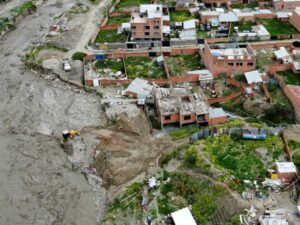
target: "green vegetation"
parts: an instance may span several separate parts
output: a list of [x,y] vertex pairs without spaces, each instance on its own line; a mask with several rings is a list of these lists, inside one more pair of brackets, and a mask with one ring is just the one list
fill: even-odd
[[177,55],[179,56],[168,57],[165,59],[169,69],[170,74],[178,76],[179,75],[186,75],[187,71],[197,70],[199,69],[203,69],[204,67],[201,63],[200,61],[201,59],[199,55]]
[[120,16],[109,17],[106,25],[121,25],[123,23],[129,22],[130,20],[130,15],[118,15]]
[[[264,178],[266,174],[266,167],[264,163],[271,165],[271,163],[278,159],[279,155],[283,152],[283,144],[278,136],[272,136],[268,135],[267,139],[258,141],[256,140],[244,140],[239,137],[234,137],[226,135],[222,135],[217,137],[210,137],[204,140],[201,140],[201,143],[205,145],[204,150],[210,159],[211,161],[225,169],[237,179],[240,180],[248,179],[246,180],[253,180],[259,178]],[[266,155],[257,153],[256,148],[266,148],[268,153],[264,154]]]
[[249,8],[253,9],[257,7],[258,7],[258,3],[255,1],[256,2],[251,2],[247,4],[240,3],[232,4],[231,7],[233,9],[240,9]]
[[178,11],[170,12],[170,21],[173,22],[181,22],[192,19],[196,19],[196,16],[195,15],[191,15],[189,11],[181,10],[182,11]]
[[190,126],[185,126],[181,128],[175,129],[175,130],[170,132],[169,135],[171,136],[172,140],[176,140],[184,138],[189,136],[198,131],[199,129],[197,125],[188,125]]
[[83,58],[88,54],[81,52],[77,52],[73,54],[72,59],[73,60],[78,60],[83,61]]
[[192,212],[195,219],[199,225],[204,225],[208,221],[209,221],[214,214],[217,208],[216,200],[220,197],[227,193],[222,187],[215,185],[211,182],[205,179],[197,179],[192,176],[185,173],[172,173],[170,177],[171,178],[169,183],[161,185],[160,189],[162,194],[165,195],[159,199],[158,204],[159,208],[159,212],[164,215],[168,214],[175,210],[182,208],[180,201],[176,201],[169,198],[168,195],[173,193],[177,196],[183,197],[189,205],[192,205]]
[[161,159],[160,162],[160,166],[163,167],[163,166],[168,164],[171,159],[177,159],[177,160],[181,159],[184,151],[189,148],[190,145],[188,144],[184,144],[176,148],[169,153],[165,154]]
[[267,65],[272,64],[274,63],[273,56],[273,52],[271,51],[267,51],[265,55],[264,53],[258,51],[256,57],[257,67],[258,69],[262,69],[263,67]]
[[128,35],[129,34],[125,33],[118,34],[118,31],[116,30],[100,30],[95,40],[96,43],[106,43],[104,42],[111,43],[126,42],[127,40]]
[[155,58],[143,57],[129,57],[125,59],[125,63],[127,74],[128,79],[134,79],[137,77],[148,79],[158,79],[165,78],[166,76],[164,71],[163,66],[159,65],[156,60]]
[[120,0],[120,1],[116,6],[116,10],[127,9],[133,7],[137,7],[142,4],[151,4],[151,0]]
[[13,30],[17,27],[14,24],[14,22],[10,20],[10,19],[6,17],[4,18],[0,17],[0,34],[1,36],[2,32],[5,32],[11,30]]
[[204,39],[209,38],[209,33],[204,31],[197,30],[197,38],[200,39]]
[[252,30],[252,26],[253,26],[256,24],[251,21],[239,21],[241,22],[236,22],[231,25],[230,34],[230,36],[233,36],[234,32],[234,27],[238,27],[239,32],[246,31],[250,31]]
[[291,70],[287,71],[278,72],[278,73],[283,76],[286,84],[289,85],[298,85],[299,87],[300,83],[300,74],[296,74]]
[[294,123],[295,120],[294,115],[294,110],[292,105],[287,98],[282,92],[278,86],[272,85],[268,85],[268,88],[270,93],[273,100],[273,104],[271,108],[266,112],[264,117],[262,118],[273,123],[279,124],[286,123]]
[[34,2],[35,1],[27,1],[20,6],[16,7],[11,10],[11,14],[14,19],[19,16],[24,15],[25,15],[31,12],[36,11],[37,8]]
[[120,71],[124,72],[124,67],[123,60],[121,59],[105,59],[103,60],[97,60],[95,64],[96,68],[99,70],[107,69],[111,69],[113,71],[111,72],[116,72]]
[[284,22],[280,21],[277,19],[259,19],[257,20],[260,24],[264,25],[271,35],[272,36],[282,35],[289,34],[295,34],[300,33],[288,22]]
[[243,108],[243,105],[245,101],[245,99],[244,97],[240,97],[229,101],[225,103],[219,104],[212,104],[216,107],[221,107],[226,111],[232,112],[237,114],[241,116],[249,116],[249,112],[248,114]]

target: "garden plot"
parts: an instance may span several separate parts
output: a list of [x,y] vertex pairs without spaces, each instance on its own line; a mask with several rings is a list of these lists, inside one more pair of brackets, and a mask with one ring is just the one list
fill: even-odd
[[181,22],[193,19],[197,19],[198,18],[194,15],[191,15],[189,11],[181,10],[182,11],[178,11],[170,12],[170,21],[173,22]]
[[275,63],[275,61],[273,59],[274,55],[273,53],[273,49],[258,49],[260,50],[256,50],[257,67],[258,69],[262,69],[265,66]]
[[300,74],[296,74],[291,70],[287,71],[278,72],[282,77],[283,75],[286,84],[289,85],[298,85],[299,87],[300,83]]
[[120,10],[127,9],[134,7],[138,7],[142,4],[151,4],[151,0],[122,0],[115,6],[116,10]]
[[125,75],[123,59],[105,59],[103,60],[98,60],[95,64],[96,70],[97,68],[97,73],[102,77],[118,78],[126,76]]
[[203,69],[204,66],[200,63],[200,56],[198,55],[178,55],[180,56],[166,57],[165,59],[171,75],[179,76],[182,75],[187,75],[185,74],[189,71]]
[[166,75],[163,66],[158,64],[156,60],[156,58],[142,57],[129,57],[125,59],[125,65],[128,79],[134,79],[138,77],[140,78],[149,79],[165,79]]
[[271,35],[272,36],[282,35],[291,34],[298,34],[299,32],[288,22],[284,22],[280,21],[277,19],[258,19],[257,21],[261,24],[265,26],[265,27]]
[[120,34],[119,35],[118,30],[100,30],[95,40],[96,43],[119,43],[126,42],[128,37],[128,34],[123,32],[123,33]]
[[251,21],[239,21],[241,22],[236,22],[232,24],[230,31],[230,36],[233,36],[234,34],[234,27],[238,27],[238,31],[241,32],[246,31],[250,31],[252,30],[252,26],[253,26],[257,23],[255,23]]
[[121,25],[123,23],[130,22],[130,15],[118,15],[120,16],[109,17],[107,22],[106,25]]
[[[224,169],[232,175],[239,181],[246,180],[253,180],[265,178],[268,168],[272,167],[274,163],[284,152],[284,146],[281,140],[278,136],[274,136],[268,135],[266,140],[257,141],[240,139],[239,137],[233,137],[226,135],[222,135],[217,137],[210,137],[199,142],[204,145],[203,151],[204,151],[206,156],[214,163],[218,166]],[[243,185],[239,186],[233,184],[232,188],[239,188],[240,191],[244,189]]]

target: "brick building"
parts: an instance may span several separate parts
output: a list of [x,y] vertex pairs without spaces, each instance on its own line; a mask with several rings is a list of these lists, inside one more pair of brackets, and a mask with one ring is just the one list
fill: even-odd
[[300,7],[299,7],[297,8],[293,11],[291,18],[290,16],[290,22],[299,32],[300,30]]
[[276,10],[284,10],[282,9],[289,10],[297,8],[295,7],[300,7],[300,0],[273,0],[273,5]]
[[185,124],[197,123],[200,124],[208,124],[209,120],[209,106],[203,93],[200,92],[192,94],[188,89],[184,88],[156,88],[154,91],[154,95],[158,116],[160,122],[162,127],[167,124],[178,124],[181,126]]
[[225,74],[228,76],[239,74],[250,71],[255,70],[256,66],[256,58],[252,48],[249,44],[242,45],[232,44],[227,44],[229,45],[224,44],[220,45],[220,44],[209,45],[205,41],[204,46],[200,51],[204,64],[208,70],[212,72],[215,78],[221,74]]
[[168,9],[162,6],[163,5],[151,4],[147,4],[143,5],[140,5],[140,9],[133,11],[130,23],[131,23],[131,40],[163,40],[163,33],[164,21],[168,21],[170,20],[168,12]]
[[276,171],[278,178],[285,182],[289,183],[297,179],[297,170],[295,164],[292,162],[276,162]]
[[286,85],[284,88],[284,92],[285,94],[293,105],[295,112],[295,116],[297,121],[300,122],[300,86],[292,85]]

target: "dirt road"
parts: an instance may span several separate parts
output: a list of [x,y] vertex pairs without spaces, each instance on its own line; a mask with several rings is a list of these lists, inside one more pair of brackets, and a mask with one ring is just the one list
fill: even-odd
[[[27,17],[19,24],[16,30],[7,35],[0,42],[0,169],[0,224],[13,225],[20,225],[31,224],[38,225],[59,224],[92,225],[96,224],[96,218],[99,211],[95,204],[95,194],[79,171],[74,171],[56,139],[46,135],[60,133],[63,128],[75,128],[80,129],[87,126],[99,125],[101,116],[100,103],[98,97],[90,94],[81,93],[57,81],[53,82],[45,80],[26,70],[20,58],[25,48],[43,34],[43,28],[48,27],[54,17],[61,14],[68,8],[74,4],[73,0],[58,1],[54,0],[49,0],[39,7],[35,14]],[[99,193],[105,195],[105,191]]]

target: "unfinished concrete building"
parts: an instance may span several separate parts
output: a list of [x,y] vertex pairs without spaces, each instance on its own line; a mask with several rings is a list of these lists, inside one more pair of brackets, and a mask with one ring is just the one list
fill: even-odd
[[249,44],[242,45],[234,44],[220,44],[208,45],[205,41],[204,47],[201,51],[202,59],[205,61],[203,62],[207,69],[211,71],[215,78],[221,74],[225,74],[228,76],[242,74],[246,72],[251,71],[256,69],[256,58],[253,50]]
[[164,21],[169,21],[170,19],[167,8],[162,6],[163,5],[155,4],[148,4],[144,5],[140,5],[139,9],[133,11],[130,23],[131,25],[131,40],[163,40],[163,35]]
[[198,124],[207,125],[209,122],[209,106],[207,102],[204,94],[200,91],[197,93],[192,93],[189,89],[183,88],[154,88],[154,94],[158,116],[162,128],[167,124],[178,124],[181,126],[185,124],[197,123]]

